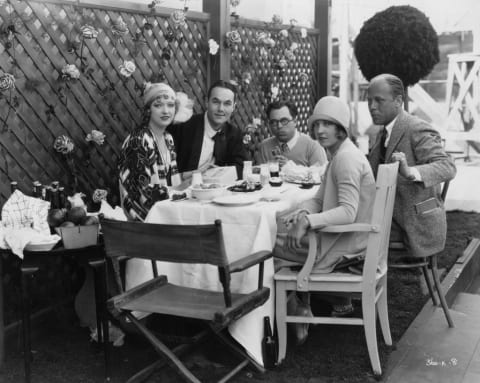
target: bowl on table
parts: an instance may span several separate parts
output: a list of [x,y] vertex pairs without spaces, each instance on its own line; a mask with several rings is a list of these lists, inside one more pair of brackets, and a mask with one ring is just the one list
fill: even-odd
[[211,200],[217,197],[224,195],[226,191],[226,186],[219,184],[200,184],[198,185],[193,185],[191,188],[191,194],[192,198],[203,201],[207,200]]

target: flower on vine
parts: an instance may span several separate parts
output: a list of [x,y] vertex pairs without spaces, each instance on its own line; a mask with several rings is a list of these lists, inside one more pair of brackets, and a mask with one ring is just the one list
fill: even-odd
[[102,200],[107,200],[107,196],[108,194],[107,190],[101,189],[95,189],[95,190],[92,194],[92,201],[95,203],[101,203]]
[[309,78],[308,74],[304,72],[301,72],[299,75],[299,81],[302,82],[307,82]]
[[82,37],[86,39],[93,39],[97,38],[98,34],[98,32],[93,26],[86,24],[81,27],[81,29]]
[[226,46],[229,47],[241,43],[241,37],[239,32],[235,30],[234,31],[230,31],[226,33]]
[[289,49],[285,49],[284,52],[285,58],[290,61],[291,61],[295,60],[295,56],[294,52]]
[[255,42],[260,45],[263,44],[264,40],[268,38],[268,34],[266,32],[260,31],[261,32],[256,32],[255,37]]
[[274,14],[272,17],[272,21],[273,25],[281,25],[283,22],[283,20],[281,16],[277,14]]
[[53,147],[58,152],[65,155],[70,153],[74,150],[75,146],[71,138],[62,134],[55,139]]
[[272,84],[271,87],[271,94],[272,100],[277,99],[277,98],[279,94],[279,87]]
[[298,23],[298,21],[296,19],[292,18],[291,20],[290,18],[290,23],[291,27],[295,27]]
[[175,11],[171,13],[170,17],[173,23],[175,28],[186,26],[186,16],[184,10],[175,10]]
[[286,59],[280,59],[278,63],[279,70],[280,69],[285,69],[288,65],[288,63]]
[[11,74],[7,73],[4,73],[0,74],[0,92],[2,92],[15,89],[15,77]]
[[62,78],[65,80],[75,80],[79,79],[80,75],[80,72],[78,68],[73,64],[67,64],[63,66],[62,71]]
[[127,34],[128,30],[127,24],[121,19],[119,18],[118,17],[117,21],[112,24],[112,32],[114,36],[120,38],[126,34]]
[[219,44],[213,39],[209,39],[208,42],[209,50],[209,54],[214,55],[216,55],[218,51],[219,47]]
[[120,73],[120,74],[126,78],[128,78],[132,76],[136,69],[135,63],[133,61],[125,60],[124,61],[119,67]]
[[242,83],[246,85],[249,85],[252,80],[252,76],[250,72],[247,71],[242,73]]
[[243,137],[243,144],[248,145],[252,140],[252,139],[251,135],[247,133]]
[[235,8],[240,4],[240,0],[230,0],[230,2],[231,6]]
[[307,32],[306,28],[302,28],[301,27],[300,32],[302,38],[306,38],[307,36]]
[[279,33],[280,37],[285,38],[289,37],[288,36],[288,31],[285,29],[281,29]]
[[252,123],[257,127],[261,125],[261,119],[257,117],[255,117],[254,119],[253,117]]
[[98,130],[93,129],[90,133],[87,134],[86,139],[87,142],[92,142],[98,145],[103,145],[106,136],[105,135],[105,134]]
[[293,41],[289,49],[293,52],[298,49],[299,46],[298,43],[294,42]]

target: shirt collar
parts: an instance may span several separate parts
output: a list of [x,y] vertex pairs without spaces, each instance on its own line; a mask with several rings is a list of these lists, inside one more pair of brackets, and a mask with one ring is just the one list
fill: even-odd
[[298,130],[296,130],[293,137],[286,143],[289,149],[292,150],[293,148],[296,144],[298,140],[300,135],[299,134]]
[[392,121],[385,126],[385,128],[387,132],[387,136],[385,142],[385,146],[387,146],[390,138],[393,127],[398,117],[398,114]]
[[214,139],[213,138],[217,132],[217,131],[212,128],[209,122],[207,115],[207,113],[205,113],[204,118],[204,128],[205,126],[204,134],[210,138],[210,139]]

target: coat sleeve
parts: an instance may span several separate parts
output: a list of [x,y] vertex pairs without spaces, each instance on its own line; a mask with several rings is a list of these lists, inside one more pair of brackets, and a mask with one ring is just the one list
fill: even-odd
[[432,128],[426,123],[421,123],[412,133],[412,144],[416,162],[415,167],[420,173],[424,186],[428,188],[446,181],[453,179],[456,173],[456,168],[452,158],[446,153],[443,147],[440,136],[437,131]]

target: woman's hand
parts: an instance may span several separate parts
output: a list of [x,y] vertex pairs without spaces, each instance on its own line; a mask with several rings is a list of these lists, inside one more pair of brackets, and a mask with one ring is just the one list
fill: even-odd
[[307,234],[308,229],[310,225],[305,213],[306,212],[300,212],[296,222],[288,231],[284,246],[285,246],[287,250],[291,251],[295,251],[301,247],[301,241],[303,237]]

